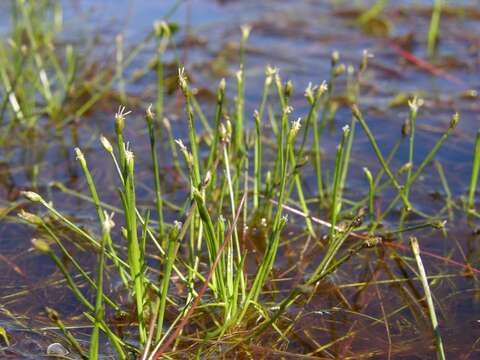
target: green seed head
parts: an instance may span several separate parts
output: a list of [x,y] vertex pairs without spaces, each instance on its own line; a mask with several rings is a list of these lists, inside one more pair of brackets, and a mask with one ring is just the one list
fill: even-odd
[[242,38],[242,42],[246,42],[250,34],[251,30],[251,26],[249,25],[242,25],[241,28]]
[[452,116],[450,123],[450,128],[454,129],[457,125],[460,119],[460,116],[458,112],[455,112]]
[[362,55],[362,60],[359,69],[360,72],[364,72],[366,69],[368,65],[368,62],[370,58],[373,58],[373,54],[371,54],[368,50],[364,49]]
[[292,113],[294,109],[293,108],[292,106],[286,106],[284,109],[284,114],[287,115]]
[[221,101],[224,95],[226,86],[226,82],[225,78],[222,78],[219,84],[218,89],[218,101]]
[[291,80],[288,80],[285,85],[284,93],[287,98],[291,96],[293,92],[293,84]]
[[408,104],[412,115],[416,115],[418,111],[419,108],[424,104],[424,100],[415,96],[414,95],[413,99],[408,101]]
[[168,118],[164,117],[162,121],[163,125],[168,132],[172,131],[171,130],[171,124]]
[[24,191],[20,193],[27,198],[29,200],[33,202],[38,202],[42,201],[42,197],[38,194],[32,191]]
[[212,174],[210,170],[208,170],[205,175],[205,177],[203,181],[203,184],[201,184],[205,187],[208,186],[208,185],[210,182],[212,178]]
[[363,171],[365,175],[369,180],[373,179],[372,175],[370,171],[367,167],[363,167]]
[[185,74],[185,70],[183,67],[178,69],[178,75],[179,85],[181,89],[184,94],[187,94],[188,89],[187,78]]
[[334,70],[334,76],[337,77],[344,73],[346,69],[346,68],[345,64],[341,64],[337,66],[336,66]]
[[266,67],[265,74],[266,75],[265,84],[269,87],[272,82],[274,77],[278,71],[278,69],[270,66],[269,65]]
[[77,146],[74,150],[75,152],[76,158],[80,163],[82,166],[82,167],[86,166],[86,161],[83,153]]
[[219,134],[222,141],[222,142],[227,143],[231,142],[230,141],[230,138],[229,133],[226,127],[222,122],[219,127]]
[[179,147],[182,154],[183,155],[188,166],[191,167],[193,166],[193,156],[188,150],[181,139],[176,139],[175,141],[176,143]]
[[47,313],[47,315],[50,320],[51,321],[55,323],[59,321],[59,317],[58,312],[52,309],[53,308],[46,307],[45,309]]
[[104,213],[104,221],[102,225],[102,228],[105,233],[110,233],[113,228],[115,225],[115,223],[113,221],[114,213],[108,214],[105,210]]
[[340,58],[340,55],[338,51],[336,50],[332,52],[331,57],[331,61],[332,67],[336,66],[336,65],[338,62]]
[[356,104],[352,104],[351,106],[351,110],[354,117],[358,120],[362,119],[362,115],[357,105]]
[[45,241],[40,239],[37,239],[35,238],[30,241],[36,250],[41,252],[43,253],[47,253],[51,251],[49,244]]
[[171,31],[169,25],[164,21],[158,21],[154,23],[154,27],[155,35],[158,37],[165,37],[167,38],[171,36]]
[[113,148],[111,144],[107,138],[102,135],[100,138],[100,141],[104,149],[109,153],[113,153]]
[[411,247],[414,254],[416,255],[420,254],[420,250],[417,238],[412,236],[409,240],[410,240]]
[[235,75],[238,83],[241,83],[243,78],[243,70],[241,69],[237,71]]
[[401,174],[408,171],[409,170],[413,167],[413,166],[412,162],[408,162],[406,163],[400,168],[398,172],[400,173],[398,174]]
[[326,81],[324,80],[317,89],[317,96],[319,97],[323,95],[324,93],[328,91],[328,86]]
[[306,97],[310,105],[313,105],[314,101],[314,96],[313,92],[314,90],[311,82],[309,82],[306,89],[305,90],[304,96]]
[[152,111],[152,104],[150,104],[147,109],[146,112],[146,120],[149,127],[151,127],[153,123],[154,119],[154,113]]
[[300,130],[301,126],[301,118],[296,119],[298,120],[292,122],[288,137],[289,141],[292,142],[295,138]]
[[434,228],[442,230],[446,228],[445,227],[447,223],[447,221],[445,220],[439,220],[441,221],[436,221],[432,223],[432,225]]
[[368,237],[370,238],[366,239],[364,243],[367,248],[371,248],[376,246],[382,242],[382,238],[378,236],[374,236],[372,237]]
[[27,212],[22,209],[18,214],[17,216],[26,221],[32,224],[36,225],[40,225],[42,224],[42,220],[39,216],[32,213]]
[[225,125],[226,127],[226,134],[228,138],[231,138],[233,130],[232,124],[229,117],[226,117]]
[[124,149],[125,157],[126,162],[129,167],[132,166],[133,168],[134,160],[134,156],[133,152],[128,149],[128,144],[127,144]]
[[254,110],[254,115],[253,113],[254,119],[256,124],[260,124],[261,120],[260,119],[260,115],[258,111],[259,110]]
[[125,120],[127,115],[131,113],[130,111],[126,111],[126,109],[124,106],[120,106],[116,114],[115,115],[115,125],[117,132],[122,132],[124,128],[125,124]]

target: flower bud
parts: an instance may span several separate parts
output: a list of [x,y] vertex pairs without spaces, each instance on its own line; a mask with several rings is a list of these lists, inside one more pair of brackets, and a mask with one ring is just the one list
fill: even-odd
[[43,253],[47,253],[51,251],[49,244],[45,241],[40,239],[37,239],[35,238],[30,241],[36,250],[41,252]]
[[41,218],[37,215],[32,213],[27,212],[23,209],[16,215],[20,218],[32,224],[37,225],[41,225],[43,222]]
[[332,67],[336,66],[336,65],[338,62],[340,58],[340,55],[338,51],[336,50],[332,52],[331,57],[331,61]]
[[291,80],[288,80],[285,85],[284,92],[285,97],[287,97],[287,98],[291,96],[293,92],[293,84]]
[[457,125],[460,119],[460,116],[458,112],[455,112],[452,116],[450,123],[450,128],[454,129]]
[[178,77],[179,85],[183,93],[186,94],[188,89],[187,80],[184,67],[182,67],[178,69]]
[[22,191],[21,194],[27,198],[29,200],[33,202],[38,202],[42,201],[42,197],[38,194],[32,191]]
[[246,24],[247,25],[242,25],[241,28],[242,38],[242,42],[246,42],[250,34],[251,30],[251,26]]
[[100,141],[104,149],[109,153],[113,153],[113,148],[111,144],[107,138],[102,135],[100,138]]

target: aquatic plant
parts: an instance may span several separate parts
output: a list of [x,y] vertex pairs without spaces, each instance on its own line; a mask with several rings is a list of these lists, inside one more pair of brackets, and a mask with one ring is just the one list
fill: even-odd
[[[77,299],[86,309],[85,316],[93,325],[88,355],[93,360],[100,354],[99,335],[103,332],[121,359],[133,352],[145,359],[154,359],[167,355],[172,345],[181,346],[180,333],[196,339],[199,354],[210,342],[236,336],[228,351],[233,351],[244,342],[260,336],[270,327],[283,334],[276,322],[288,308],[313,292],[324,279],[361,250],[382,244],[385,233],[375,230],[400,199],[406,215],[414,211],[409,190],[458,123],[458,115],[454,115],[449,127],[417,168],[412,162],[415,121],[420,103],[417,99],[411,101],[410,162],[404,184],[391,168],[358,106],[352,102],[352,124],[342,129],[331,179],[323,177],[322,164],[319,160],[321,135],[330,115],[328,110],[333,100],[330,90],[342,72],[339,55],[333,53],[331,80],[316,87],[309,85],[304,93],[310,110],[304,119],[290,120],[294,109],[288,104],[293,90],[292,83],[282,81],[278,69],[267,68],[265,86],[259,110],[253,113],[255,128],[252,134],[244,124],[242,72],[236,74],[238,92],[233,114],[225,104],[226,80],[220,81],[217,92],[217,108],[209,128],[197,123],[192,103],[197,103],[184,68],[178,70],[178,84],[184,98],[188,140],[175,140],[185,165],[176,164],[179,171],[187,170],[188,193],[175,222],[166,222],[158,153],[157,127],[161,124],[149,106],[144,117],[147,123],[154,187],[154,221],[150,212],[141,210],[136,197],[135,146],[124,139],[128,113],[122,106],[115,116],[115,146],[105,137],[101,137],[102,146],[112,159],[117,173],[118,191],[123,219],[120,231],[114,231],[113,214],[109,214],[99,195],[85,155],[78,147],[75,152],[91,195],[81,195],[95,203],[99,226],[85,229],[71,221],[40,195],[33,192],[24,193],[29,200],[43,205],[49,214],[86,242],[97,255],[96,282],[63,245],[59,235],[38,216],[22,211],[21,217],[33,225],[45,228],[64,256],[69,257],[91,289],[87,292],[80,287],[45,240],[36,239],[31,242],[38,251],[48,254],[59,268]],[[273,278],[281,242],[289,225],[286,211],[302,215],[309,237],[320,238],[317,223],[330,228],[323,242],[323,256],[305,275],[292,283],[292,290],[271,309],[277,309],[273,314],[264,306],[265,292]],[[366,198],[353,204],[345,201],[344,192],[357,122],[361,123],[381,166],[376,176],[364,169],[371,188]],[[122,337],[112,327],[110,317],[123,311],[114,294],[104,291],[104,274],[106,268],[114,269],[134,305],[132,313],[121,315],[130,317],[136,330],[128,337]],[[310,165],[317,176],[318,191],[308,200],[302,185],[302,168]],[[253,230],[261,234],[259,259],[254,269],[247,265],[248,238],[253,236]],[[375,216],[374,197],[392,186],[398,194],[380,215]],[[276,138],[275,144],[269,143],[264,120],[265,104],[278,107],[271,120]],[[330,213],[329,223],[313,217],[311,204]],[[87,353],[57,321],[72,347],[85,358]],[[190,323],[207,311],[206,329],[201,330]],[[365,53],[358,71],[358,79],[365,70],[369,56]],[[438,223],[428,219],[416,227],[438,227]],[[357,243],[346,248],[346,241],[352,237],[360,238]],[[173,283],[186,289],[183,294],[176,294]],[[272,84],[277,92],[276,100],[268,95]],[[247,337],[240,335],[249,325],[254,327]],[[388,180],[379,184],[382,172],[388,175]],[[168,311],[175,313],[175,320],[165,318]],[[369,209],[369,221],[364,221],[366,205]],[[314,154],[311,162],[304,157],[306,153]],[[161,269],[160,276],[155,278],[153,269]],[[246,41],[249,31],[244,30],[242,43]],[[158,260],[153,265],[149,259],[154,255]],[[401,226],[398,233],[410,230]],[[166,134],[173,143],[171,130]],[[353,102],[358,94],[351,95]]]

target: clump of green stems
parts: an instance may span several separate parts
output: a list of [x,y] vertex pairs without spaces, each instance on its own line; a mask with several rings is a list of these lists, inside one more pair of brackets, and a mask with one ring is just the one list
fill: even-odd
[[[323,130],[338,106],[333,101],[334,80],[346,70],[337,52],[333,54],[330,80],[317,86],[308,85],[305,95],[309,109],[305,117],[291,120],[294,110],[289,104],[294,89],[292,83],[283,81],[277,69],[267,68],[264,90],[258,111],[253,112],[254,128],[251,132],[244,120],[244,76],[237,73],[237,97],[232,115],[225,99],[226,80],[218,85],[216,111],[209,127],[197,121],[201,111],[184,69],[178,70],[179,88],[184,97],[188,139],[173,140],[173,128],[165,127],[171,149],[178,170],[186,173],[188,187],[185,202],[179,206],[170,204],[164,197],[161,164],[163,157],[158,156],[158,124],[169,124],[168,120],[160,122],[149,106],[145,116],[148,132],[155,195],[152,208],[155,220],[139,206],[136,193],[136,157],[124,134],[129,113],[121,106],[115,117],[115,146],[103,135],[100,142],[115,165],[122,218],[115,221],[123,225],[114,227],[113,215],[105,212],[110,208],[101,200],[85,154],[78,147],[75,152],[90,193],[87,197],[96,207],[98,227],[85,229],[57,210],[56,205],[34,192],[24,192],[28,199],[43,206],[54,219],[87,243],[97,255],[96,280],[67,250],[60,235],[39,216],[25,212],[20,214],[24,220],[44,230],[45,239],[35,239],[32,243],[37,250],[48,255],[60,270],[73,294],[85,308],[85,317],[92,325],[88,357],[96,360],[100,355],[100,332],[105,335],[121,359],[126,359],[131,351],[145,359],[157,359],[182,345],[179,334],[187,332],[184,326],[195,312],[206,312],[211,320],[208,326],[188,335],[197,336],[201,349],[210,341],[255,324],[248,339],[259,336],[271,326],[278,331],[276,321],[286,309],[359,251],[380,243],[374,228],[401,198],[407,213],[412,210],[410,188],[457,125],[458,115],[453,116],[450,126],[417,168],[409,167],[404,185],[389,164],[393,154],[385,158],[356,103],[359,93],[351,94],[353,116],[350,126],[343,126],[330,180],[323,176],[327,161],[320,161],[320,147]],[[320,229],[314,225],[312,205],[330,214],[330,222],[324,222],[330,229],[324,242],[324,253],[318,264],[310,264],[310,271],[276,307],[271,317],[264,304],[264,291],[271,286],[280,245],[289,223],[285,210],[295,206],[303,216],[307,235],[320,239]],[[353,203],[346,200],[345,187],[357,120],[362,127],[379,161],[380,169],[376,175],[365,169],[370,191],[364,199]],[[131,345],[132,339],[119,336],[108,321],[112,313],[121,311],[121,307],[105,288],[104,274],[113,271],[129,293],[134,311],[132,328],[136,346]],[[249,227],[257,227],[265,242],[259,245],[259,259],[253,272],[246,269]],[[374,197],[391,186],[398,192],[388,209],[374,217]],[[370,232],[362,241],[345,250],[346,239],[363,226],[363,206],[368,206]],[[87,284],[89,291],[80,287],[58,256],[51,239],[64,257],[68,258]],[[303,188],[304,168],[317,175],[317,188],[311,194]],[[277,140],[272,145],[264,119],[267,106]],[[176,208],[178,221],[168,223],[163,214],[172,206]],[[410,125],[414,128],[418,101],[412,101]],[[70,338],[69,343],[83,357],[87,352]],[[185,287],[186,293],[179,297],[175,291],[174,282]],[[369,55],[365,53],[358,73],[365,71]],[[411,132],[409,162],[413,162],[413,132]],[[242,50],[248,37],[248,29],[244,28],[242,39]],[[173,321],[165,316],[169,308],[177,315]],[[249,201],[249,183],[253,183],[253,201]],[[154,265],[148,260],[153,253],[159,261]],[[157,109],[163,109],[163,100],[157,100]],[[277,92],[274,98],[270,93],[272,84]],[[177,156],[177,148],[183,159],[183,166]],[[389,178],[381,182],[383,173]]]
[[[158,45],[158,59],[152,63],[160,64],[157,68],[159,75],[163,80],[163,72],[161,56],[174,26],[160,20],[145,38],[132,48],[126,48],[121,33],[116,38],[115,63],[99,70],[94,61],[95,56],[82,56],[93,52],[94,43],[87,41],[84,49],[79,49],[68,43],[64,44],[58,38],[64,28],[64,16],[61,2],[46,0],[11,0],[10,15],[11,30],[7,37],[0,41],[0,92],[3,98],[0,108],[0,125],[1,129],[0,144],[10,139],[9,134],[16,130],[42,130],[37,125],[40,121],[48,118],[51,125],[59,130],[92,109],[98,102],[117,88],[119,97],[122,101],[128,100],[125,93],[126,86],[135,79],[134,76],[126,77],[126,69],[143,49],[151,42],[156,41]],[[162,114],[162,104],[160,100],[156,103],[157,113]],[[163,92],[163,83],[159,81],[159,95]]]

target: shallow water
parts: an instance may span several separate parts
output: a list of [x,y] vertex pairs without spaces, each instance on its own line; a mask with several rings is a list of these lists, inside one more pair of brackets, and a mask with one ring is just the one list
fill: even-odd
[[[411,62],[411,58],[426,59],[425,46],[431,1],[395,1],[385,10],[393,28],[388,35],[374,36],[364,33],[354,22],[363,1],[223,1],[194,0],[181,2],[169,19],[178,23],[181,29],[175,36],[179,52],[168,51],[166,60],[173,63],[176,55],[192,75],[192,85],[213,92],[221,77],[226,77],[230,99],[235,95],[233,76],[238,67],[239,26],[246,23],[252,26],[246,57],[246,115],[251,114],[260,101],[264,69],[267,64],[279,67],[283,78],[294,81],[295,91],[292,101],[296,116],[303,116],[306,110],[303,90],[309,82],[319,83],[328,77],[331,51],[338,50],[346,65],[358,66],[363,50],[368,49],[374,55],[362,84],[359,103],[385,155],[401,137],[401,128],[408,111],[406,103],[394,108],[389,105],[399,93],[417,93],[426,100],[419,114],[414,163],[418,164],[447,127],[453,110],[461,114],[460,125],[435,158],[443,164],[454,199],[465,195],[468,188],[475,134],[478,128],[480,104],[477,97],[467,99],[461,95],[467,90],[480,90],[479,68],[480,64],[480,8],[477,1],[455,1],[455,7],[467,9],[464,15],[443,14],[438,54],[431,63],[436,75]],[[368,250],[355,257],[318,288],[295,327],[294,335],[280,353],[266,338],[251,348],[253,354],[275,359],[297,353],[328,357],[385,359],[390,353],[392,358],[419,359],[436,358],[420,284],[414,275],[415,263],[397,255],[411,256],[406,234],[397,248],[386,246],[380,250]],[[84,148],[105,201],[115,201],[113,166],[96,141],[100,133],[113,133],[113,115],[119,104],[111,100],[81,119],[75,127],[66,129],[55,138],[53,129],[28,139],[11,139],[9,147],[0,149],[0,193],[2,208],[19,199],[19,191],[32,187],[32,166],[39,163],[42,169],[36,181],[38,190],[62,209],[87,226],[94,218],[91,206],[50,186],[53,180],[79,191],[87,189],[72,152],[73,145]],[[13,210],[0,224],[0,323],[12,337],[12,346],[4,355],[36,358],[55,338],[43,309],[52,306],[68,319],[81,313],[81,307],[61,282],[62,278],[49,259],[30,250],[30,238],[39,235],[25,225],[16,223]],[[431,283],[448,358],[474,359],[479,356],[477,343],[480,313],[477,272],[465,277],[467,261],[474,269],[479,268],[478,221],[466,219],[461,211],[454,211],[447,224],[447,236],[432,230],[415,231],[424,253],[427,274],[440,277]],[[75,41],[82,48],[94,34],[101,40],[92,57],[112,59],[115,34],[124,33],[127,48],[144,38],[158,20],[175,5],[175,1],[149,2],[137,0],[114,1],[64,0],[64,40]],[[139,195],[146,205],[153,195],[148,166],[140,164],[148,158],[148,146],[142,116],[146,104],[154,99],[154,73],[128,85],[127,92],[133,98],[141,97],[144,102],[129,107],[133,110],[126,132],[139,158],[140,183],[146,185]],[[363,132],[358,128],[346,192],[347,199],[358,200],[367,194],[367,186],[361,167],[379,170],[378,163]],[[433,215],[445,206],[445,192],[434,166],[430,165],[412,193],[415,208]],[[325,134],[322,150],[331,169],[341,127],[352,120],[348,108],[340,108],[334,119],[334,127]],[[162,159],[168,200],[182,201],[189,185],[178,182],[171,172],[171,159]],[[173,119],[175,137],[186,137],[186,131],[182,123],[182,108],[173,93],[167,100],[167,115]],[[297,243],[283,247],[279,269],[286,269],[297,262],[301,246]],[[150,44],[128,69],[127,74],[143,67],[154,53]],[[408,143],[405,139],[391,165],[395,170],[408,160]],[[307,170],[303,176],[313,195],[315,186],[313,170]],[[303,261],[312,268],[322,253],[309,254]],[[8,14],[6,10],[0,17],[0,29],[8,32]],[[387,225],[396,225],[398,211],[385,220]],[[93,260],[79,249],[77,256],[87,264]],[[88,339],[88,330],[77,329],[81,339]],[[314,352],[321,346],[331,342],[335,344],[321,352]],[[206,95],[201,103],[211,109],[212,102]],[[382,207],[389,203],[387,197],[377,200]],[[293,317],[301,310],[293,307],[288,315]],[[298,219],[291,215],[293,233]],[[409,53],[402,53],[396,44],[401,44]],[[345,87],[344,75],[337,91]],[[168,214],[168,219],[174,221],[176,214]]]

